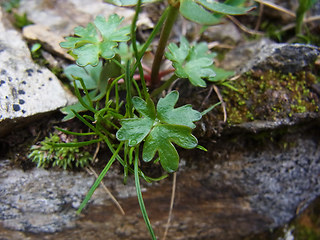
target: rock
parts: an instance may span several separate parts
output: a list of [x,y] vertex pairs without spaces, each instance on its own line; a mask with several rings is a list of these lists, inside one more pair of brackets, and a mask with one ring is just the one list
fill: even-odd
[[62,56],[67,59],[68,59],[72,61],[75,59],[68,54],[66,49],[61,48],[59,44],[66,40],[61,36],[57,35],[53,32],[49,31],[46,27],[40,24],[32,24],[34,25],[29,25],[23,28],[23,34],[24,38],[29,39],[27,40],[41,42],[47,50],[58,55]]
[[[41,42],[46,50],[70,58],[70,55],[66,56],[66,51],[59,46],[60,41],[64,41],[64,37],[72,35],[75,27],[81,26],[85,26],[90,22],[98,15],[104,15],[107,19],[109,15],[116,13],[122,17],[124,17],[123,24],[130,24],[135,12],[134,10],[127,8],[122,8],[109,4],[105,3],[101,0],[77,0],[55,1],[37,0],[33,1],[21,0],[20,5],[19,12],[23,13],[27,13],[28,18],[35,24],[24,28],[23,31],[23,36],[29,40]],[[153,24],[146,14],[142,13],[137,24],[140,25],[145,25],[151,28]]]
[[62,229],[75,226],[74,222],[76,215],[73,205],[77,205],[82,200],[93,181],[93,177],[84,176],[84,174],[75,174],[59,171],[48,171],[41,169],[34,169],[30,171],[23,172],[22,170],[14,169],[10,169],[8,162],[3,161],[0,172],[1,179],[0,204],[0,218],[4,227],[20,231],[39,232],[55,232]]
[[[215,239],[238,240],[250,234],[266,231],[284,225],[307,207],[320,193],[319,173],[320,175],[319,123],[314,122],[308,126],[302,126],[263,133],[259,135],[246,133],[226,135],[213,143],[204,139],[199,143],[211,150],[207,153],[197,150],[181,152],[183,167],[178,171],[176,196],[173,211],[173,215],[168,234],[168,239]],[[122,215],[101,191],[96,192],[93,199],[81,218],[75,218],[74,212],[77,204],[83,197],[94,179],[81,172],[48,171],[37,169],[25,172],[14,168],[10,168],[3,162],[0,173],[1,225],[7,227],[0,232],[0,236],[15,236],[16,232],[7,228],[23,230],[29,240],[40,239],[36,233],[63,230],[54,234],[41,233],[42,239],[84,239],[88,240],[107,239],[150,239],[142,218],[134,191],[126,197],[127,186],[123,186],[121,176],[116,172],[112,171],[107,174],[104,182],[118,197],[127,215]],[[143,186],[146,190],[143,194],[149,216],[157,236],[161,237],[165,228],[171,195],[171,180],[167,179],[149,186],[142,181]],[[134,188],[134,184],[130,175],[129,189]]]
[[[94,181],[94,177],[89,175],[84,172],[71,172],[60,170],[47,170],[36,168],[26,171],[10,167],[10,160],[1,160],[0,165],[0,221],[4,227],[9,229],[27,232],[40,233],[44,232],[49,233],[57,232],[68,228],[75,227],[77,217],[76,211],[86,195]],[[105,180],[112,178],[113,180],[117,179],[118,184],[122,186],[117,187],[118,198],[125,197],[129,197],[135,195],[134,182],[129,180],[127,188],[123,187],[122,178],[118,174],[109,172],[108,176]],[[102,189],[98,189],[90,201],[91,204],[100,205],[112,205],[110,198]],[[109,181],[109,187],[115,184]]]
[[[49,112],[65,106],[70,103],[75,101],[75,97],[65,90],[56,76],[47,69],[34,64],[31,58],[29,50],[26,44],[22,39],[21,35],[15,30],[7,28],[0,21],[0,110],[0,136],[5,134],[11,130],[15,125],[27,122],[31,117],[35,117],[40,114]],[[0,11],[0,19],[3,18]]]
[[282,44],[272,43],[268,40],[263,39],[259,41],[242,45],[229,52],[225,57],[223,64],[228,69],[236,68],[239,73],[243,73],[252,69],[255,70],[259,69],[264,71],[270,69],[283,72],[284,73],[293,73],[301,71],[306,67],[315,62],[320,53],[320,48],[312,45],[296,44]]
[[262,40],[257,41],[247,42],[236,47],[226,54],[221,64],[225,70],[238,70],[242,67],[254,57],[260,50],[264,45],[269,45],[275,43],[269,39],[265,38],[260,39]]
[[210,42],[215,41],[221,42],[225,44],[235,44],[239,42],[242,39],[239,31],[234,24],[230,23],[226,23],[222,24],[213,26],[209,26],[206,30],[202,35],[202,38],[206,41],[210,43]]

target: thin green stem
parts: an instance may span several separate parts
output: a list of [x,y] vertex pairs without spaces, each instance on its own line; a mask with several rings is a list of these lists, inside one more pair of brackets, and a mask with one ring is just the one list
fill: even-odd
[[139,178],[138,158],[138,154],[136,153],[135,152],[134,168],[135,184],[136,186],[137,196],[141,211],[142,215],[147,226],[149,232],[153,240],[156,240],[156,237],[153,230],[145,207],[143,199],[140,185]]
[[95,134],[94,132],[82,133],[69,131],[58,127],[55,127],[56,130],[57,128],[57,130],[70,135],[82,136],[95,135]]
[[121,75],[115,79],[114,79],[110,85],[108,85],[108,88],[106,92],[106,104],[110,99],[110,95],[111,91],[115,84],[117,84],[117,82],[121,79],[125,77],[125,74],[123,74]]
[[151,78],[151,85],[155,87],[158,85],[160,81],[159,76],[159,72],[161,63],[167,43],[168,40],[173,26],[178,15],[179,11],[178,9],[170,5],[169,8],[168,16],[167,17],[161,33],[160,38],[157,49],[152,67]]
[[133,113],[132,96],[131,92],[132,82],[132,78],[130,74],[130,61],[128,60],[126,64],[125,80],[126,90],[126,102],[127,100],[126,109],[126,114],[129,118],[133,117]]
[[91,100],[89,96],[89,93],[87,94],[86,95],[87,100],[89,101],[89,105],[85,103],[85,102],[80,93],[80,91],[74,79],[74,85],[75,93],[78,99],[82,106],[83,106],[88,110],[89,110],[94,113],[97,111],[91,106],[90,105],[92,104]]
[[[141,0],[138,0],[136,7],[135,15],[132,22],[131,29],[131,36],[132,44],[136,60],[136,61],[138,64],[138,68],[141,82],[143,94],[146,100],[149,97],[148,93],[145,80],[144,75],[143,69],[141,63],[141,58],[139,58],[139,53],[137,48],[136,37],[136,23],[138,19],[139,14],[141,9]],[[134,70],[133,73],[135,70],[134,68]]]
[[124,143],[122,142],[121,142],[118,147],[116,151],[115,151],[107,164],[98,177],[93,185],[90,189],[82,203],[77,211],[78,215],[82,210],[86,205],[91,198],[94,192],[99,185],[102,180],[113,163],[118,155],[118,154]]
[[139,61],[142,58],[145,52],[148,48],[159,31],[160,31],[161,27],[166,19],[169,12],[169,7],[167,7],[162,14],[156,25],[146,41],[143,46],[139,53]]
[[92,144],[97,143],[102,141],[103,140],[99,138],[99,139],[90,140],[90,141],[81,142],[77,142],[61,143],[53,143],[52,146],[55,147],[80,147],[87,146]]
[[154,97],[158,95],[164,90],[168,88],[178,77],[175,74],[173,75],[163,84],[158,88],[153,91],[150,96],[153,97]]
[[[93,131],[104,140],[104,141],[107,145],[110,151],[114,154],[115,152],[116,151],[106,135],[105,135],[101,132],[94,126],[90,123],[83,117],[78,113],[73,110],[72,111],[79,120],[80,120]],[[152,178],[144,175],[144,174],[139,168],[139,174],[144,180],[148,182],[159,181],[167,177],[168,176],[167,174],[157,178]],[[124,161],[117,153],[116,158],[122,166],[126,166],[125,165]],[[130,173],[134,173],[134,170],[131,168],[129,168]]]

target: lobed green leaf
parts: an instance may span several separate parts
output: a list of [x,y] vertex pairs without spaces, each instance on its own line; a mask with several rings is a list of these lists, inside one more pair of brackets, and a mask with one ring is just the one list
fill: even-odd
[[205,79],[211,78],[215,76],[215,73],[212,68],[213,62],[213,57],[216,55],[212,53],[208,53],[208,48],[207,44],[203,42],[199,43],[194,46],[190,46],[186,39],[182,36],[180,47],[179,47],[174,43],[169,44],[168,49],[170,51],[165,54],[168,59],[172,61],[172,64],[175,69],[175,74],[179,77],[184,78],[188,78],[193,85],[196,86],[205,87],[206,85]]
[[115,49],[118,45],[119,42],[124,42],[129,40],[130,26],[120,27],[120,25],[124,18],[120,18],[117,14],[109,15],[108,21],[102,16],[97,16],[94,21],[94,23],[90,23],[85,27],[75,27],[74,32],[76,37],[67,37],[65,42],[60,43],[60,46],[69,50],[70,55],[74,56],[78,65],[83,66],[89,65],[96,66],[99,62],[99,58],[110,59],[114,57],[116,53]]
[[128,141],[128,145],[131,147],[135,146],[145,140],[143,148],[143,160],[147,162],[152,160],[157,152],[159,153],[159,159],[162,166],[166,171],[171,172],[175,171],[178,167],[179,161],[179,156],[173,144],[174,143],[184,148],[190,149],[197,146],[197,139],[190,133],[195,126],[193,122],[197,121],[202,117],[201,113],[195,110],[194,111],[190,105],[185,105],[181,107],[175,108],[174,107],[178,100],[179,95],[177,91],[173,91],[164,98],[160,99],[157,105],[157,113],[151,99],[145,101],[138,97],[134,97],[132,100],[133,106],[141,116],[140,118],[134,117],[136,118],[123,119],[121,122],[121,128],[117,131],[116,136],[119,141]]

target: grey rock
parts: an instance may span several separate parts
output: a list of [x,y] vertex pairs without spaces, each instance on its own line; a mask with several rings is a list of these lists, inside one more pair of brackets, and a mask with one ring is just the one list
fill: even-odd
[[[213,184],[226,184],[233,187],[237,186],[238,189],[242,189],[242,194],[245,194],[249,200],[251,208],[267,218],[271,219],[270,228],[278,227],[289,222],[297,213],[303,211],[316,197],[320,195],[320,182],[317,176],[320,172],[320,149],[316,141],[309,139],[299,139],[295,142],[296,146],[285,151],[270,151],[254,152],[243,155],[233,162],[228,161],[219,166],[212,174],[208,181]],[[243,166],[240,170],[234,166]]]
[[235,25],[231,23],[225,23],[220,25],[212,26],[208,27],[204,33],[202,34],[202,38],[209,43],[213,41],[217,41],[221,42],[225,44],[233,44],[237,43],[242,39],[241,35],[239,31]]
[[231,68],[236,69],[240,74],[251,70],[261,70],[265,71],[270,69],[280,71],[284,73],[292,73],[300,71],[311,64],[315,62],[320,53],[320,48],[312,45],[296,44],[282,44],[272,43],[267,40],[263,39],[260,41],[242,45],[228,53],[223,61],[225,66],[229,69]]
[[[55,110],[68,104],[75,101],[75,97],[65,90],[56,76],[47,69],[39,66],[34,63],[30,55],[29,49],[19,33],[17,31],[4,26],[1,20],[0,25],[0,112],[0,136],[8,132],[18,124],[28,121],[28,118]],[[1,10],[0,12],[0,19],[2,19]]]
[[226,54],[224,59],[221,64],[225,69],[230,70],[238,70],[242,67],[254,57],[260,50],[263,46],[273,44],[274,42],[269,39],[265,38],[260,39],[262,40],[257,41],[247,42],[236,47]]
[[[37,168],[27,171],[10,167],[10,160],[2,160],[0,163],[0,223],[6,228],[20,231],[38,233],[42,232],[51,233],[63,230],[68,228],[75,227],[77,218],[80,216],[75,213],[77,209],[80,205],[93,183],[95,178],[84,172],[72,172],[60,170],[46,170]],[[110,171],[104,180],[106,185],[110,188],[116,188],[115,193],[118,199],[131,197],[136,195],[136,191],[134,187],[134,182],[130,178],[126,186],[123,185],[121,176],[115,172]],[[113,205],[109,195],[101,188],[98,188],[89,203],[96,205]]]
[[36,169],[24,172],[18,169],[11,169],[6,162],[3,161],[0,172],[0,180],[1,184],[0,191],[0,219],[4,226],[8,228],[21,231],[38,232],[56,232],[63,228],[74,227],[74,221],[76,214],[72,204],[74,203],[81,202],[93,181],[93,177],[86,176],[83,174],[73,174],[68,172],[58,171],[48,171],[41,169]]
[[[320,169],[319,125],[305,127],[297,132],[292,129],[283,135],[279,142],[261,137],[263,144],[259,143],[256,135],[236,134],[239,138],[233,136],[224,138],[214,143],[207,143],[208,153],[201,154],[197,151],[182,152],[187,165],[178,171],[176,197],[173,211],[173,215],[167,239],[217,239],[238,240],[249,234],[267,231],[287,223],[304,209],[316,198],[320,195],[320,183],[319,179]],[[85,217],[78,219],[74,214],[76,203],[82,200],[94,179],[83,173],[72,173],[68,172],[36,169],[27,172],[9,167],[8,163],[2,163],[0,170],[0,216],[2,225],[7,228],[37,233],[61,231],[54,234],[41,234],[46,239],[82,239],[92,240],[101,239],[120,239],[124,237],[132,239],[150,239],[140,213],[135,193],[125,195],[126,189],[118,172],[111,171],[107,174],[104,183],[115,192],[126,212],[125,216],[121,215],[105,195],[97,190],[90,203],[89,210],[83,212]],[[166,225],[171,194],[171,181],[167,179],[153,185],[142,184],[144,189],[143,197],[153,226],[158,236],[162,234]],[[28,233],[29,240],[39,239],[39,236]],[[134,188],[134,183],[130,176],[129,189]],[[17,232],[5,230],[6,234],[10,235]]]
[[284,73],[292,73],[300,71],[304,68],[315,62],[320,53],[320,48],[315,46],[310,45],[298,44],[272,44],[270,45],[266,45],[261,49],[256,58],[252,59],[248,64],[242,71],[245,71],[250,68],[256,69],[267,70],[272,69],[280,71]]

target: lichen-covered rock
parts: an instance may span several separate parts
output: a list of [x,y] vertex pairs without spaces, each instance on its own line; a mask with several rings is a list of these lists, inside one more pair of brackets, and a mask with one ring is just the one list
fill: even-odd
[[[76,101],[74,97],[64,89],[62,85],[55,75],[45,68],[37,65],[32,61],[29,50],[26,44],[19,33],[15,30],[5,27],[0,20],[0,136],[10,131],[16,124],[26,122],[28,117],[33,117],[39,114],[49,112],[65,106],[69,103]],[[1,10],[0,12],[0,19],[2,19]]]
[[[60,231],[68,228],[75,227],[77,217],[76,211],[89,190],[95,179],[92,175],[89,175],[85,172],[72,172],[60,170],[47,170],[39,168],[34,168],[25,172],[21,169],[10,167],[10,160],[0,160],[0,224],[9,229],[27,232],[40,233],[51,233]],[[127,198],[136,194],[134,183],[131,178],[124,187],[121,176],[116,172],[111,171],[105,180],[110,188],[116,188],[117,198]],[[110,197],[102,188],[98,188],[90,201],[90,204],[101,205],[110,205],[117,210],[110,199]],[[0,239],[1,237],[1,229],[0,231]]]
[[25,172],[19,169],[11,169],[6,161],[0,164],[1,168],[0,173],[1,184],[0,191],[0,220],[3,225],[8,228],[21,231],[40,232],[55,232],[67,227],[75,227],[74,220],[76,218],[75,207],[79,206],[88,189],[93,182],[93,178],[89,176],[84,176],[84,174],[76,174],[60,171],[48,171],[41,169],[35,169]]
[[239,46],[231,51],[226,55],[222,65],[229,69],[237,70],[238,73],[243,73],[253,69],[254,70],[260,70],[264,71],[269,70],[273,70],[280,71],[284,73],[293,73],[301,71],[306,67],[315,62],[320,53],[320,48],[316,46],[301,44],[274,43],[267,39],[263,39],[256,42],[250,42]]

